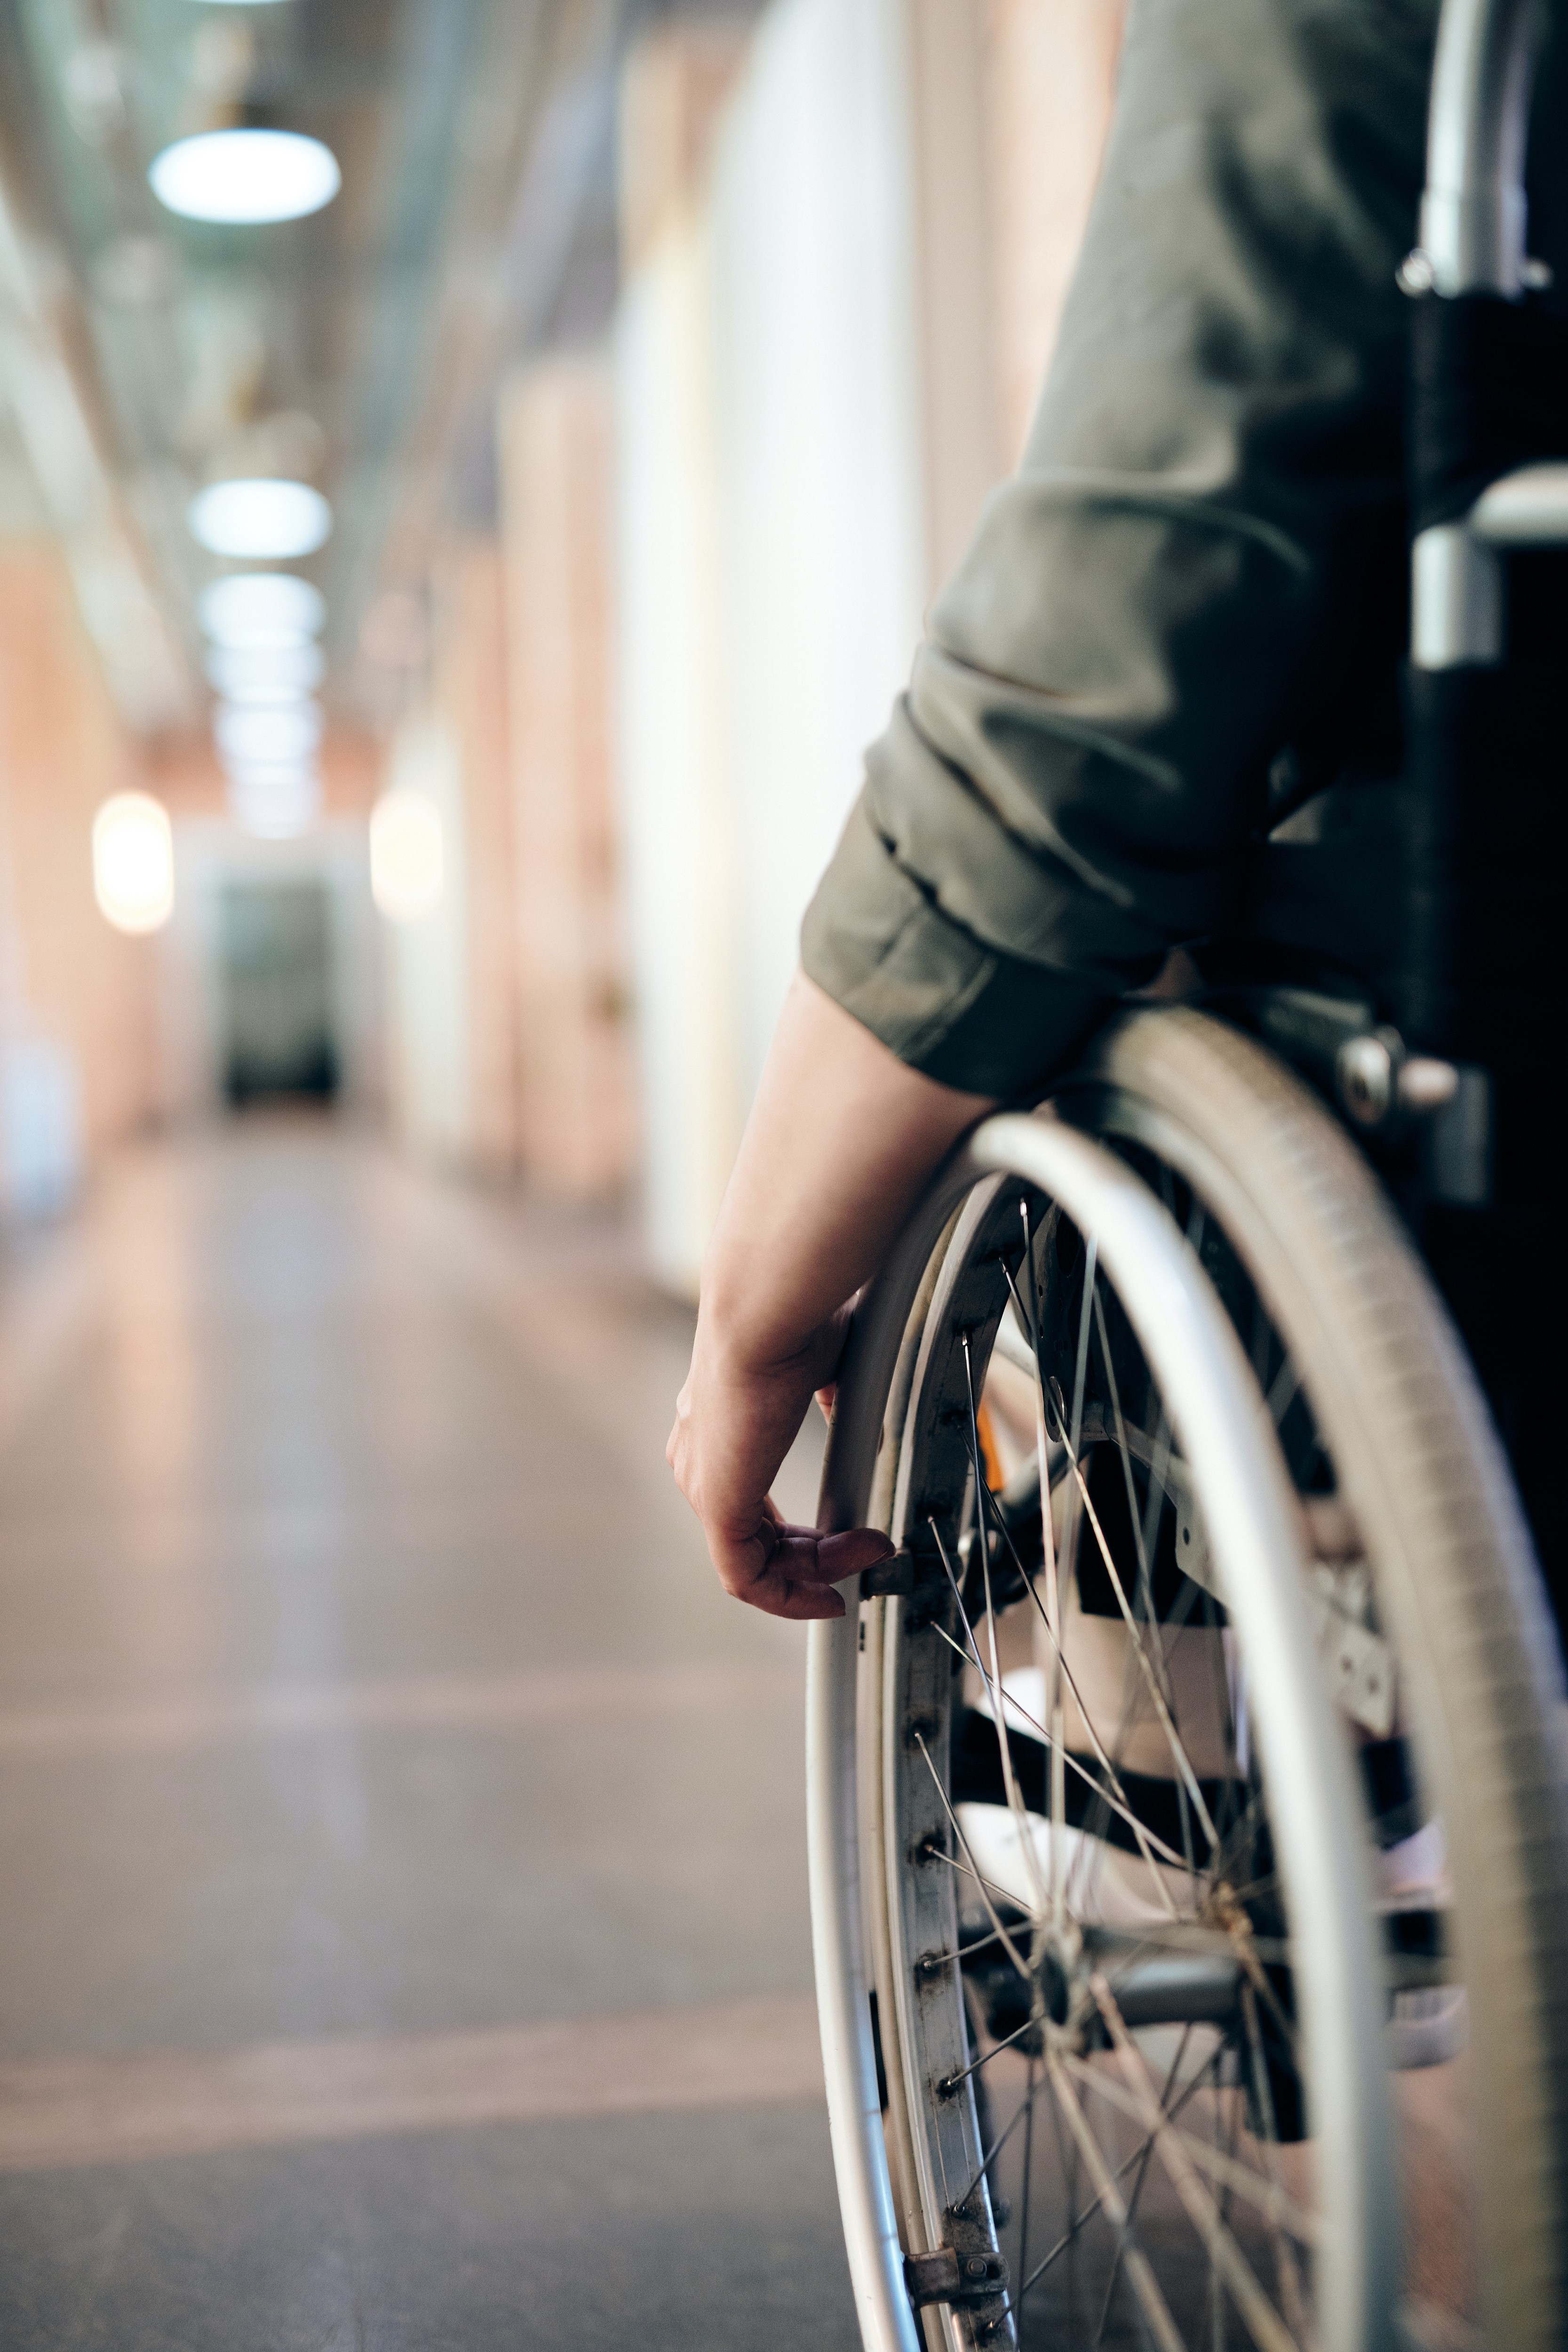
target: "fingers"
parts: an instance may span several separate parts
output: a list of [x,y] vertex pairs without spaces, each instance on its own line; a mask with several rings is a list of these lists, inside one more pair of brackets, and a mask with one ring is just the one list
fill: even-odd
[[893,1548],[886,1537],[874,1529],[847,1530],[825,1536],[814,1529],[782,1523],[770,1501],[764,1519],[752,1537],[737,1541],[711,1540],[710,1550],[721,1581],[731,1595],[767,1613],[792,1620],[826,1619],[843,1615],[846,1603],[831,1587],[889,1556]]
[[896,1547],[886,1535],[873,1528],[858,1528],[831,1534],[817,1538],[818,1559],[825,1563],[826,1579],[835,1583],[864,1571],[892,1556]]

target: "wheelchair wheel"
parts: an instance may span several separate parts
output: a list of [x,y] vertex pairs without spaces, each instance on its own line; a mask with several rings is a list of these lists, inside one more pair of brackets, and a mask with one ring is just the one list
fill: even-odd
[[1566,1917],[1556,1655],[1507,1478],[1454,1339],[1363,1162],[1300,1087],[1249,1043],[1195,1013],[1164,1008],[1118,1024],[1048,1118],[988,1121],[942,1183],[858,1317],[828,1452],[825,1510],[888,1527],[901,1556],[855,1620],[814,1632],[811,1727],[814,1906],[831,2107],[851,2259],[867,2343],[1210,2346],[1547,2345],[1561,2332],[1565,2016],[1553,1967]]

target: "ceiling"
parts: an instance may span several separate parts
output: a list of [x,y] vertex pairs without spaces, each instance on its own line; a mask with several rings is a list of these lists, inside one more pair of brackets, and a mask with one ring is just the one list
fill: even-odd
[[[417,589],[434,537],[451,519],[482,526],[494,499],[489,401],[498,372],[531,345],[602,331],[615,291],[614,137],[616,58],[639,8],[612,0],[0,0],[0,373],[12,414],[0,443],[0,530],[26,516],[29,477],[71,561],[84,613],[125,716],[143,731],[195,725],[205,713],[195,601],[223,564],[200,551],[184,523],[190,498],[209,480],[275,473],[310,479],[331,499],[335,528],[321,553],[300,565],[328,598],[329,698],[342,717],[374,719],[388,689],[365,617],[386,590]],[[150,194],[147,166],[172,138],[239,123],[305,131],[327,142],[342,165],[342,193],[311,218],[259,227],[218,227],[170,215]]]

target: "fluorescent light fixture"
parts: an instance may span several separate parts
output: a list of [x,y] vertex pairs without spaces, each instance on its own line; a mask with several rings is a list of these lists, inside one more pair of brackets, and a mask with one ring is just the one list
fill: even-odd
[[230,702],[260,705],[288,704],[306,697],[321,683],[325,666],[321,648],[310,639],[269,646],[217,646],[207,655],[205,667],[209,682]]
[[321,593],[307,581],[284,573],[236,573],[211,583],[199,599],[198,614],[204,631],[216,644],[242,649],[292,646],[320,632],[324,623],[326,608]]
[[376,907],[388,920],[398,923],[415,921],[431,913],[441,899],[444,881],[444,841],[439,809],[424,794],[409,787],[398,787],[384,794],[374,806],[370,821],[371,887]]
[[338,193],[342,175],[332,152],[319,141],[292,131],[241,127],[199,133],[175,142],[157,154],[147,174],[153,193],[166,208],[187,218],[229,225],[258,225],[298,218],[320,210]]
[[230,703],[220,704],[214,719],[214,733],[226,762],[237,768],[251,763],[297,761],[308,759],[319,744],[323,728],[321,708],[313,702],[294,702],[279,708]]
[[92,825],[93,883],[97,904],[107,920],[119,930],[134,935],[153,932],[168,921],[174,905],[174,850],[171,823],[163,803],[146,793],[129,792],[110,796],[99,808]]
[[266,478],[231,479],[214,484],[197,495],[187,510],[188,525],[197,542],[216,555],[250,560],[287,560],[312,553],[324,543],[332,528],[331,508],[321,493],[303,482]]
[[322,793],[318,776],[307,766],[295,764],[247,770],[231,778],[228,797],[232,814],[246,831],[260,838],[280,839],[295,837],[308,831],[320,814]]

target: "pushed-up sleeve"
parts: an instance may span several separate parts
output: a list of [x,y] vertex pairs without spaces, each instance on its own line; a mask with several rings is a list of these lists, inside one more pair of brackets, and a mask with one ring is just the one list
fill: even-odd
[[1223,927],[1234,904],[1247,845],[1265,823],[1270,767],[1288,747],[1308,747],[1315,765],[1364,698],[1369,634],[1396,653],[1403,557],[1402,415],[1406,319],[1394,274],[1414,235],[1436,5],[1380,0],[1141,0],[1130,29],[1106,161],[1052,367],[1019,470],[990,499],[965,559],[935,604],[909,689],[868,757],[865,787],[805,920],[802,952],[808,974],[906,1061],[949,1084],[1010,1096],[1047,1076],[1113,1000],[1151,978],[1171,944]]

